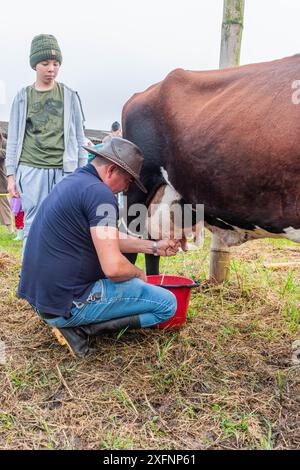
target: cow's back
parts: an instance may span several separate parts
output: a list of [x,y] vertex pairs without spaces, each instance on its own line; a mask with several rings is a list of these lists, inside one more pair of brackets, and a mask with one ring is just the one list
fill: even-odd
[[[254,224],[278,232],[285,227],[299,227],[298,191],[300,180],[299,166],[300,160],[300,108],[292,102],[292,84],[300,75],[300,55],[285,59],[224,70],[197,72],[178,69],[168,75],[166,79],[142,93],[134,95],[124,107],[123,122],[125,137],[139,145],[146,156],[145,177],[149,179],[149,168],[158,176],[160,165],[167,171],[171,183],[187,202],[204,203],[206,213],[239,226]],[[151,177],[147,182],[151,190]]]

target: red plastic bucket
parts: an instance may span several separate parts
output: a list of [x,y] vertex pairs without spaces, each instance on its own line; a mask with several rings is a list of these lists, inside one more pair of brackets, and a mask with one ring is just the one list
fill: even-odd
[[[177,309],[173,317],[163,323],[160,323],[157,327],[160,329],[179,327],[185,323],[187,310],[191,294],[191,288],[200,286],[199,284],[193,280],[186,277],[178,276],[164,275],[152,275],[147,277],[148,283],[159,286],[163,288],[167,289],[173,293],[176,297],[177,301]],[[161,283],[163,279],[163,285]]]

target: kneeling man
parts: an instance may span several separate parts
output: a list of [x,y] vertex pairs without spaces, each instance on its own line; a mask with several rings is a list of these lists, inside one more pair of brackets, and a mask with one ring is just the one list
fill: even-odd
[[135,182],[141,190],[146,191],[139,178],[143,160],[143,156],[139,148],[129,141],[115,137],[97,151],[93,150],[95,157],[93,161],[63,179],[53,190],[42,204],[32,224],[25,249],[18,292],[19,297],[26,299],[33,307],[37,313],[53,330],[60,343],[66,345],[75,356],[83,357],[90,352],[88,339],[102,333],[125,329],[151,327],[165,321],[174,315],[176,308],[176,298],[172,293],[162,288],[147,284],[145,272],[130,263],[122,253],[152,253],[162,256],[172,256],[178,252],[178,242],[170,240],[162,240],[155,242],[118,234],[118,208],[115,194],[122,191],[126,192],[130,184]]

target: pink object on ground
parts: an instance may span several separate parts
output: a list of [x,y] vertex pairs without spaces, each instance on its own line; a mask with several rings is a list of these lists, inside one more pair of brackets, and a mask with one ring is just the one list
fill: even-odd
[[21,199],[21,198],[12,197],[10,200],[10,204],[11,210],[14,215],[18,215],[22,208]]

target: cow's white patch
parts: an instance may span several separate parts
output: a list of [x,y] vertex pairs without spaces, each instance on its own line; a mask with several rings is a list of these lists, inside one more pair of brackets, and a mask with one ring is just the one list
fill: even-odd
[[211,242],[211,250],[221,251],[225,252],[229,252],[230,250],[229,246],[223,242],[223,241],[219,235],[219,233],[217,232],[213,232]]
[[287,236],[284,238],[287,238],[292,241],[296,242],[300,242],[300,229],[294,229],[293,227],[289,227],[285,229],[284,228],[284,233],[285,232]]
[[[146,220],[146,228],[148,233],[152,239],[174,239],[181,240],[187,249],[192,249],[192,244],[185,243],[189,238],[198,247],[203,246],[204,238],[203,207],[196,209],[201,211],[202,216],[198,219],[198,223],[192,226],[192,221],[190,205],[187,214],[185,213],[186,207],[181,204],[182,196],[172,187],[167,184],[160,187],[152,199],[149,206],[148,212],[148,216]],[[181,225],[184,221],[184,227]]]
[[160,167],[160,168],[162,175],[166,182],[169,187],[173,189],[174,193],[175,193],[181,198],[180,194],[178,193],[171,183],[169,179],[169,177],[167,171],[162,167]]
[[171,208],[179,202],[182,198],[180,194],[175,189],[170,182],[167,171],[162,166],[160,169],[163,177],[167,184],[159,189],[153,198],[149,207],[148,216],[146,223],[146,225],[148,232],[153,239],[176,238],[174,232],[174,225],[171,219]]
[[209,230],[214,234],[218,236],[223,243],[229,247],[239,245],[247,241],[245,233],[241,233],[235,230],[227,230],[214,226],[205,223],[205,227]]
[[[202,248],[204,241],[204,229],[203,220],[195,225],[190,227],[185,227],[183,231],[182,236],[187,239],[192,239],[192,242],[186,245],[187,250],[194,250],[201,246]],[[162,175],[166,182],[169,187],[173,190],[174,200],[178,201],[183,198],[176,190],[171,183],[167,171],[164,167],[160,167]],[[197,209],[192,208],[193,212]]]
[[174,205],[180,201],[181,197],[179,193],[175,191],[173,187],[168,185],[165,185],[157,192],[152,201],[149,207],[147,220],[146,225],[148,232],[153,239],[173,238],[174,232],[174,225],[171,219],[171,210]]

